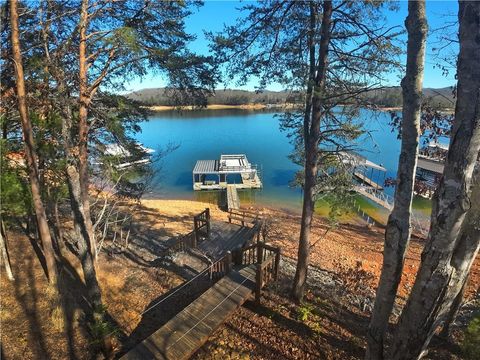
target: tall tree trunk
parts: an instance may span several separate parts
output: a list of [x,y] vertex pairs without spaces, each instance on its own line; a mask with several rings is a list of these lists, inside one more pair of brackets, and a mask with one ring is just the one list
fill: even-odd
[[[67,167],[66,171],[67,175],[70,202],[73,215],[75,231],[81,263],[88,294],[89,300],[92,306],[94,319],[101,308],[101,290],[97,280],[93,257],[91,249],[91,243],[89,233],[87,229],[84,210],[80,178],[74,143],[72,138],[73,120],[74,115],[70,105],[67,101],[65,108],[62,124],[62,134],[67,161]],[[65,87],[61,79],[61,73],[59,80],[59,93],[65,93]]]
[[330,41],[331,31],[332,1],[323,1],[323,11],[317,72],[312,97],[312,109],[311,122],[307,138],[305,140],[305,169],[304,192],[300,235],[297,266],[293,284],[292,295],[297,301],[301,301],[304,294],[307,276],[307,271],[309,263],[311,226],[315,204],[315,188],[317,176],[317,169],[319,156],[318,152],[318,148],[320,137],[320,124],[322,113],[322,103],[324,90],[328,57],[328,49]]
[[0,249],[1,255],[0,262],[4,264],[8,280],[13,281],[15,280],[13,274],[11,267],[10,259],[9,256],[7,242],[8,242],[3,220],[1,218],[0,220]]
[[[474,174],[474,180],[473,180],[471,200],[472,206],[468,212],[462,227],[462,232],[460,236],[466,238],[480,237],[480,168],[477,168]],[[463,283],[460,291],[453,301],[443,324],[442,330],[440,334],[441,337],[448,338],[450,334],[450,327],[454,322],[457,316],[463,301],[470,273],[463,279]],[[466,241],[466,239],[462,239],[459,241]]]
[[88,11],[88,0],[82,0],[81,15],[79,33],[80,38],[79,49],[79,123],[78,131],[79,135],[78,146],[79,156],[78,160],[81,190],[81,195],[86,229],[89,235],[91,246],[91,250],[95,260],[97,258],[95,236],[92,223],[88,190],[89,190],[88,161],[88,137],[89,133],[88,114],[88,109],[91,99],[89,92],[88,81],[87,43]]
[[[62,131],[63,144],[67,161],[66,171],[70,202],[74,221],[75,234],[77,241],[79,253],[79,258],[81,263],[88,295],[88,299],[92,307],[92,317],[96,320],[101,320],[101,290],[97,280],[93,254],[92,249],[92,242],[88,225],[91,221],[89,211],[85,209],[85,193],[82,189],[81,176],[81,172],[88,177],[88,167],[84,167],[83,170],[80,170],[80,152],[83,152],[83,159],[88,159],[85,155],[86,149],[81,150],[79,144],[74,137],[74,131],[78,131],[82,128],[83,133],[78,135],[79,140],[83,137],[83,144],[85,144],[85,127],[80,125],[80,121],[87,121],[79,115],[79,127],[74,126],[74,114],[71,103],[71,96],[67,91],[67,87],[65,83],[65,76],[60,68],[51,65],[50,71],[54,74],[58,84],[58,92],[65,97],[66,100],[63,108]],[[88,13],[87,15],[88,1],[82,1],[81,17],[79,28],[81,32],[86,32]],[[82,188],[88,190],[88,184]],[[85,166],[88,166],[88,163],[83,162]]]
[[91,249],[91,244],[89,240],[89,235],[86,226],[85,226],[83,206],[81,194],[80,176],[75,166],[68,166],[67,171],[69,180],[68,183],[70,196],[71,206],[74,216],[74,223],[76,236],[78,240],[78,248],[79,258],[81,263],[87,290],[88,298],[92,306],[93,314],[94,319],[98,320],[97,317],[101,312],[101,290],[97,280],[96,271]]
[[[480,149],[480,65],[480,2],[460,1],[459,6],[459,32],[460,48],[457,72],[458,81],[457,100],[449,150],[446,160],[443,175],[433,200],[430,232],[422,256],[422,261],[410,296],[400,318],[391,352],[391,359],[418,359],[423,355],[437,327],[444,321],[453,302],[461,290],[465,278],[468,274],[480,246],[480,231],[473,229],[469,235],[461,236],[466,213],[472,205],[477,206],[470,198],[473,173]],[[473,191],[479,191],[477,184]]]
[[18,106],[21,122],[25,148],[25,155],[27,162],[33,202],[35,212],[40,236],[47,267],[49,281],[57,290],[57,269],[49,226],[47,220],[45,209],[41,196],[41,191],[39,179],[39,173],[32,126],[28,114],[23,67],[19,36],[18,15],[18,7],[17,0],[10,0],[10,10],[11,30],[12,50],[15,67],[16,86],[18,101]]
[[439,336],[447,340],[450,335],[451,326],[454,322],[457,316],[461,306],[464,296],[468,279],[468,275],[464,280],[460,291],[453,301],[447,315],[441,331]]
[[425,10],[425,0],[408,2],[408,15],[405,22],[408,34],[406,74],[401,83],[403,99],[402,120],[402,140],[400,153],[394,202],[394,207],[388,219],[386,228],[382,271],[376,295],[375,303],[367,335],[367,344],[366,359],[383,359],[384,337],[387,330],[389,319],[395,300],[403,269],[406,250],[409,243],[411,232],[411,213],[420,131],[421,103],[425,55],[425,47],[428,28]]
[[310,129],[312,110],[312,103],[313,91],[315,83],[316,57],[315,59],[315,40],[317,21],[317,14],[316,5],[313,0],[309,2],[310,15],[309,30],[308,36],[309,58],[309,68],[308,81],[305,102],[305,111],[303,125],[303,136],[305,153],[307,153],[308,149],[309,127]]
[[58,251],[60,255],[64,255],[66,250],[64,240],[64,235],[62,225],[60,219],[60,217],[58,205],[59,200],[55,198],[53,206],[53,217],[55,221],[56,243]]

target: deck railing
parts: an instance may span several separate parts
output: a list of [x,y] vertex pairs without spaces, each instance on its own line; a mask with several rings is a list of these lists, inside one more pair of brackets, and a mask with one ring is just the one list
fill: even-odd
[[256,264],[258,259],[257,255],[257,251],[258,249],[256,244],[243,248],[239,254],[241,255],[241,260],[236,262],[239,264],[246,265]]
[[201,240],[205,239],[209,239],[210,235],[210,212],[208,207],[204,211],[194,217],[194,228],[195,238],[197,245]]
[[210,269],[209,270],[209,276],[210,280],[217,280],[221,278],[227,274],[232,270],[233,263],[232,258],[232,253],[228,250],[227,254],[217,261],[211,265]]
[[259,212],[253,210],[239,209],[230,209],[229,212],[228,219],[230,223],[233,221],[237,221],[241,222],[242,226],[245,226],[246,223],[255,223],[262,219],[261,218]]
[[239,265],[249,265],[256,264],[255,293],[255,298],[256,302],[260,302],[261,293],[261,289],[271,281],[277,280],[278,276],[281,252],[280,248],[269,245],[259,241],[255,244],[252,244],[237,251],[232,254],[234,264]]
[[196,246],[195,234],[193,230],[191,232],[185,235],[179,236],[175,241],[166,251],[167,253],[171,254],[175,252],[178,252],[185,251],[190,248],[195,248]]
[[204,239],[208,239],[210,236],[210,213],[208,208],[202,212],[194,217],[194,230],[184,235],[179,236],[163,251],[162,255],[167,255],[171,254],[175,252],[185,251],[191,248],[196,248],[199,242]]
[[272,281],[277,280],[278,272],[278,261],[275,256],[271,256],[261,263],[257,265],[256,272],[256,276],[255,299],[259,304],[261,296],[261,289],[266,285]]

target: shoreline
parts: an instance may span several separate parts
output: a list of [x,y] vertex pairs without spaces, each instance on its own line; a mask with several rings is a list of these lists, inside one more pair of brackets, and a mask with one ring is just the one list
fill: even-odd
[[[190,213],[195,212],[200,212],[207,207],[214,211],[223,215],[227,216],[228,212],[218,204],[200,199],[168,198],[141,198],[140,202],[142,206],[163,210],[175,208],[178,211],[182,211]],[[283,206],[277,203],[246,203],[240,208],[251,210],[255,210],[261,213],[280,213],[295,217],[301,217],[302,211],[301,207]],[[337,220],[341,223],[355,225],[366,225],[365,220],[356,212],[341,214]],[[328,212],[324,207],[320,206],[315,208],[314,216],[320,221],[328,221]],[[380,221],[376,221],[376,227],[381,228],[384,226]]]
[[192,111],[213,110],[253,110],[251,111],[260,110],[265,110],[286,109],[293,108],[295,104],[275,105],[270,105],[255,103],[250,104],[237,105],[219,104],[210,104],[205,107],[183,106],[169,106],[165,105],[145,106],[148,110],[156,112],[168,111],[177,110]]
[[[372,226],[357,218],[349,218],[339,219],[338,225],[332,227],[325,217],[316,213],[312,220],[311,238],[314,244],[321,244],[317,246],[312,245],[311,264],[332,271],[337,271],[347,268],[354,268],[360,264],[362,269],[369,272],[378,278],[380,274],[383,258],[384,234],[385,228],[378,224]],[[151,200],[140,200],[143,207],[156,211],[164,217],[177,220],[179,224],[175,223],[162,222],[156,225],[164,229],[170,229],[179,234],[184,233],[193,226],[192,217],[208,207],[213,221],[228,221],[228,212],[222,210],[215,204],[191,200]],[[273,245],[282,247],[282,255],[291,258],[296,258],[298,250],[297,242],[300,231],[301,214],[270,206],[251,204],[244,208],[257,211],[270,225],[268,231],[269,242]],[[416,236],[412,236],[404,269],[399,293],[401,297],[407,296],[413,284],[420,261],[425,239]],[[467,292],[469,297],[473,295],[473,290],[478,288],[480,279],[480,256],[472,267],[472,274]],[[182,225],[182,231],[177,225]]]
[[[218,110],[247,110],[251,111],[270,110],[279,110],[292,109],[299,106],[299,104],[287,103],[289,104],[271,104],[251,103],[249,104],[236,105],[220,104],[210,104],[205,107],[183,106],[159,105],[143,106],[143,108],[147,109],[154,112],[173,111],[173,110],[190,111]],[[401,111],[403,107],[379,107],[370,110],[377,111],[385,112],[394,111]],[[341,106],[346,106],[344,105],[338,105]]]

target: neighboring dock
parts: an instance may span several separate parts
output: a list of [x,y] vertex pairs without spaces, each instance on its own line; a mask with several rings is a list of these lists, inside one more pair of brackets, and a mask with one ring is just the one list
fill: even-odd
[[363,174],[355,170],[354,175],[360,182],[365,184],[376,190],[384,190],[383,186],[382,186]]
[[372,201],[378,205],[390,211],[393,209],[393,199],[380,190],[377,191],[375,188],[356,185],[353,190]]

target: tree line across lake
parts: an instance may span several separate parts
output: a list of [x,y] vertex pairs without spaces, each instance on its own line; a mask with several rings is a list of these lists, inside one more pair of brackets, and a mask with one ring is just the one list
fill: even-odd
[[[253,91],[226,89],[216,89],[214,94],[207,96],[206,101],[208,105],[212,104],[227,105],[267,104],[279,105],[289,103],[302,103],[305,96],[298,92],[284,91],[274,91],[262,90],[257,92]],[[180,105],[169,94],[168,88],[148,88],[135,91],[128,94],[127,97],[149,106],[175,106]],[[368,103],[380,107],[402,107],[402,96],[400,87],[390,87],[382,89],[367,91],[363,96]],[[429,103],[433,107],[437,109],[450,109],[454,107],[455,100],[453,94],[453,88],[448,87],[439,89],[427,88],[423,89],[423,96]],[[180,104],[186,106],[195,104],[187,102]]]

